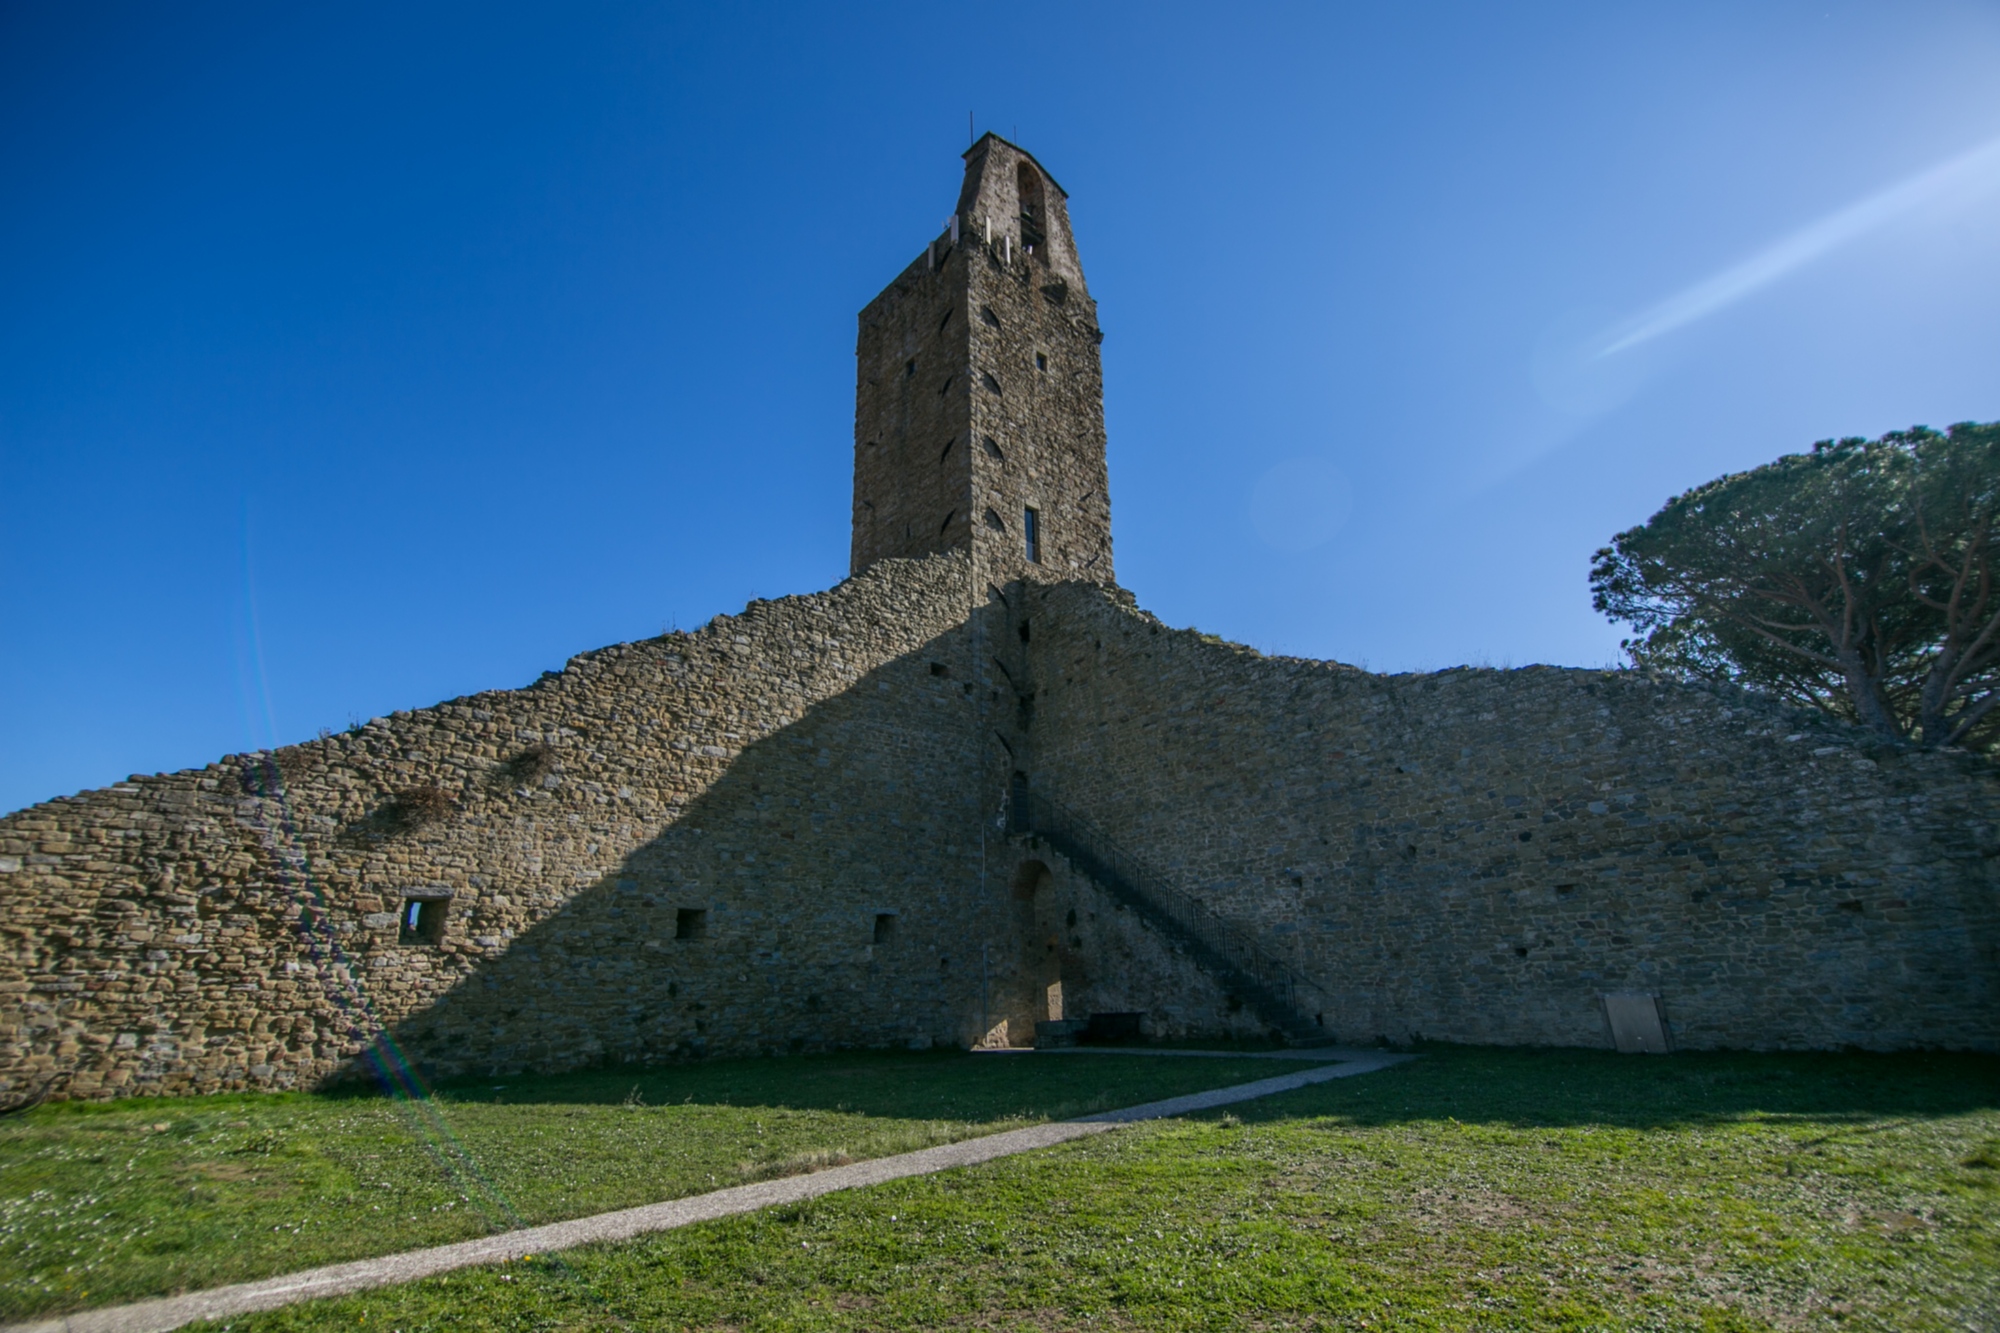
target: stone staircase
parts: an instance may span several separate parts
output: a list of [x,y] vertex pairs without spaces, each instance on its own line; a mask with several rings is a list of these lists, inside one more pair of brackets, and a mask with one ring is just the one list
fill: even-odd
[[1040,793],[1018,782],[1009,793],[1009,832],[1040,839],[1106,892],[1182,949],[1230,993],[1247,1005],[1291,1046],[1331,1045],[1333,1038],[1316,1019],[1318,988],[1261,947],[1249,934],[1152,873],[1094,824]]

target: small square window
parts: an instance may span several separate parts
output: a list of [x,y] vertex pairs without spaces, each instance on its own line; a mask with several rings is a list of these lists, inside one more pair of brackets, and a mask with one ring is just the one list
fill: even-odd
[[878,946],[889,944],[895,938],[897,918],[895,913],[881,913],[874,916],[873,943]]
[[1026,507],[1023,514],[1025,559],[1032,563],[1040,563],[1039,538],[1039,518],[1038,511],[1032,507]]
[[675,939],[679,941],[694,941],[705,938],[707,909],[682,908],[676,910]]
[[1041,352],[1036,352],[1034,358],[1037,371],[1046,372],[1048,365],[1047,355]]
[[405,945],[436,946],[442,942],[448,907],[446,900],[410,898],[405,900],[399,919],[399,943]]

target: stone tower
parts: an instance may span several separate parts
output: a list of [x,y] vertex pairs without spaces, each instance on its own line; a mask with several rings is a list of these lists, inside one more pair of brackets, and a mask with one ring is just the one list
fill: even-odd
[[989,132],[965,153],[966,171],[956,211],[923,253],[862,311],[859,328],[851,572],[880,560],[968,548],[980,577],[999,586],[1017,578],[1114,583],[1097,317],[1075,249],[1063,191],[1030,154]]

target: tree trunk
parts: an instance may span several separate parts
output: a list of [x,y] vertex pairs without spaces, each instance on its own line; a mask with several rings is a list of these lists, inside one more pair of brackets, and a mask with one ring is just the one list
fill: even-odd
[[1888,740],[1902,740],[1906,738],[1882,694],[1879,680],[1868,671],[1860,652],[1853,647],[1843,646],[1837,650],[1837,656],[1859,720],[1866,727]]

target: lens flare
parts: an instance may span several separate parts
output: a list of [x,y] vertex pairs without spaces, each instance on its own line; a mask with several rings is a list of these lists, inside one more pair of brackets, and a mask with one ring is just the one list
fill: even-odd
[[1954,195],[1963,197],[2000,183],[2000,139],[1995,139],[1833,213],[1788,236],[1747,259],[1696,284],[1601,334],[1595,357],[1611,357],[1715,313],[1834,250],[1916,210]]

